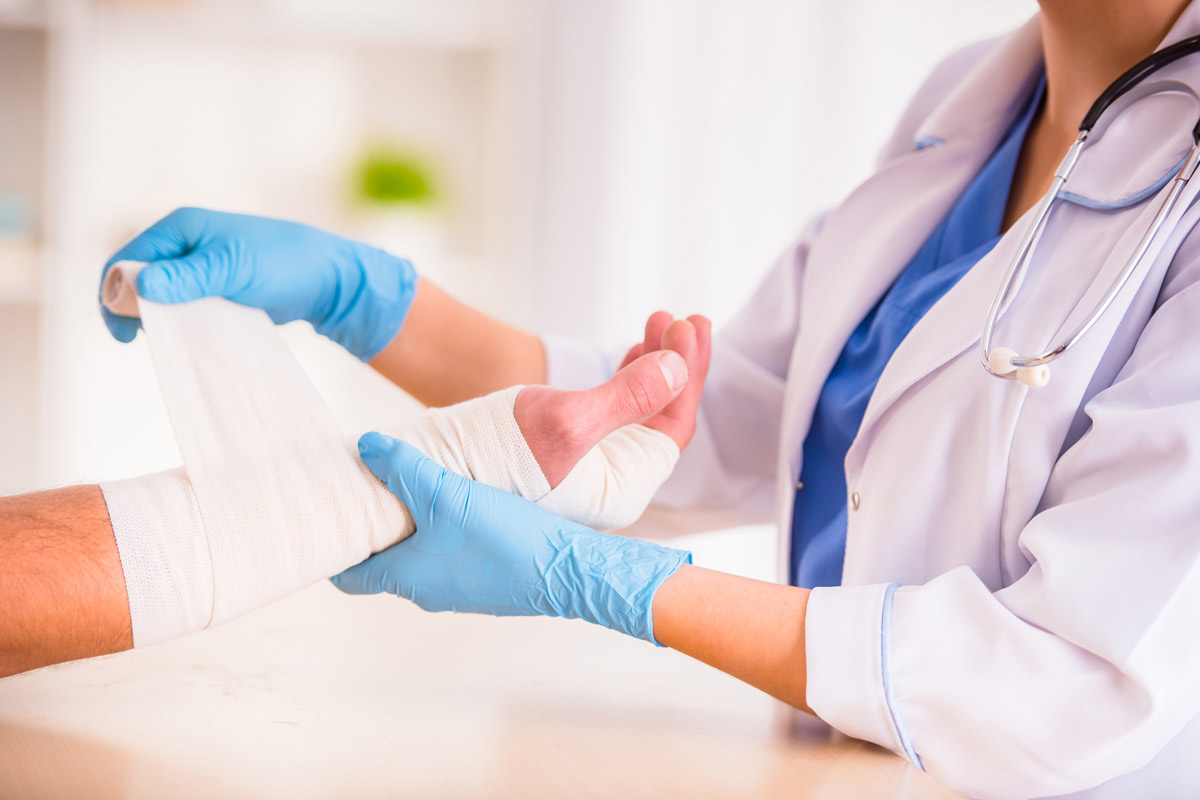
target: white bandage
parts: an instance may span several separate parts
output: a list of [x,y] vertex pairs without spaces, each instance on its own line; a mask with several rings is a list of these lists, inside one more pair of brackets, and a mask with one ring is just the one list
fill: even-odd
[[[170,307],[139,300],[133,288],[138,264],[118,264],[111,269],[104,288],[104,302],[115,313],[142,318],[166,406],[184,461],[184,470],[102,484],[125,575],[136,646],[144,646],[231,619],[354,564],[409,535],[414,528],[408,512],[362,464],[264,312],[212,298]],[[444,409],[432,409],[403,425],[379,429],[410,442],[454,471],[539,502],[559,514],[598,529],[623,527],[638,517],[679,456],[671,438],[640,425],[618,430],[588,454],[552,492],[512,416],[518,387]]]
[[596,529],[611,530],[627,527],[642,515],[656,490],[671,472],[680,454],[671,437],[642,425],[628,425],[612,433],[585,455],[552,491],[516,422],[512,411],[521,387],[517,386],[446,408],[430,409],[397,428],[382,431],[412,444],[438,462],[460,474],[532,500],[559,515]]

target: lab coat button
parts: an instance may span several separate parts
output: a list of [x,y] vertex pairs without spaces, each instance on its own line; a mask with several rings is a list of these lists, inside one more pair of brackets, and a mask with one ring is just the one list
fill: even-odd
[[851,504],[852,510],[857,511],[860,507],[860,497],[859,493],[855,492],[851,496]]
[[798,491],[803,489],[804,485],[805,484],[801,481],[797,481],[796,486],[796,490]]

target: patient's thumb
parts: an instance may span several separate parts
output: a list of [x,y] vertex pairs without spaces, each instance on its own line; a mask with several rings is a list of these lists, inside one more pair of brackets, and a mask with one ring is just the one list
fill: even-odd
[[679,354],[669,350],[662,350],[643,355],[616,373],[610,380],[587,393],[596,395],[593,407],[601,414],[605,435],[626,425],[642,421],[656,414],[668,405],[686,385],[688,376],[687,364]]

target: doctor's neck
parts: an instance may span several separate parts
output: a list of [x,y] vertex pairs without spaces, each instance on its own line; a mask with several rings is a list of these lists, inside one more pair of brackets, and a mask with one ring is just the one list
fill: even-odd
[[1047,77],[1047,92],[1043,120],[1053,128],[1073,132],[1091,104],[1108,85],[1127,69],[1154,51],[1188,4],[1187,0],[1039,0],[1042,13],[1042,31]]

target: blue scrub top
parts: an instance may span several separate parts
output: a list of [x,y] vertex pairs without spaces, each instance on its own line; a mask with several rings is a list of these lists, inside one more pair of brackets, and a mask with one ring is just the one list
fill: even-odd
[[796,491],[791,539],[790,582],[801,587],[833,586],[841,584],[847,533],[847,496],[844,460],[861,424],[872,392],[893,353],[919,320],[999,241],[1005,209],[1022,143],[1044,91],[1044,78],[1001,144],[878,304],[869,312],[850,337],[822,389],[803,448],[801,488]]

